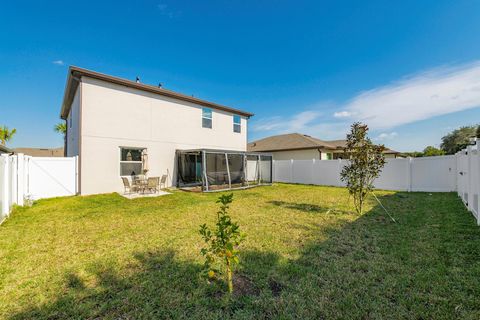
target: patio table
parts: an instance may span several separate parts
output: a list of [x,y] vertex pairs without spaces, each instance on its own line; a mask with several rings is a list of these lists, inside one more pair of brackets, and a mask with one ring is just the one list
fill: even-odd
[[133,183],[133,185],[143,193],[145,193],[145,190],[147,186],[147,182],[149,180],[144,176],[142,177],[138,176],[132,181]]

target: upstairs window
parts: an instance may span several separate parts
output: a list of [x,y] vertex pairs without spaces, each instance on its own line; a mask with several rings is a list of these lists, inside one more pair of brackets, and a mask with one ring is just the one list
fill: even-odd
[[205,128],[212,128],[212,110],[209,108],[202,108],[202,127]]
[[241,119],[239,115],[234,115],[233,118],[233,131],[237,133],[240,133],[241,131]]
[[142,153],[145,148],[139,148],[121,147],[120,150],[121,154],[120,163],[120,176],[134,176],[143,174],[143,168]]

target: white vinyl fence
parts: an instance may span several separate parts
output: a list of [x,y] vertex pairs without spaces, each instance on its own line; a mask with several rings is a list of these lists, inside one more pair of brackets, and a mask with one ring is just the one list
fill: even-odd
[[457,169],[457,192],[460,197],[469,210],[473,213],[477,220],[477,222],[480,226],[480,201],[479,197],[480,189],[480,139],[477,139],[475,145],[469,146],[456,154],[458,166]]
[[54,157],[32,157],[19,154],[11,156],[5,155],[0,156],[0,222],[9,214],[11,208],[13,204],[23,205],[25,200],[35,200],[60,196],[76,195],[77,191],[77,157],[62,158]]
[[[480,225],[480,206],[479,202],[480,184],[480,139],[476,139],[476,144],[454,155],[418,158],[388,159],[379,178],[374,183],[375,187],[379,189],[401,191],[450,192],[457,191],[465,204],[474,215]],[[274,160],[274,181],[279,182],[320,185],[331,186],[345,186],[340,177],[340,173],[343,167],[347,164],[347,160],[313,160]]]
[[[448,192],[456,191],[456,156],[445,156],[420,158],[387,159],[386,164],[382,171],[381,175],[374,183],[376,188],[388,190],[409,191]],[[347,164],[347,160],[274,160],[274,181],[281,182],[307,184],[335,186],[345,186],[340,177],[340,173],[343,167]]]
[[[455,155],[434,157],[395,159],[388,159],[380,177],[375,182],[375,187],[380,189],[404,191],[447,192],[457,191],[462,200],[480,224],[480,139],[476,139],[475,144],[459,152]],[[49,158],[31,157],[20,154],[14,156],[0,155],[0,222],[7,216],[13,204],[23,205],[25,199],[36,199],[73,195],[77,194],[78,186],[77,157],[63,158]],[[336,186],[345,186],[340,178],[340,173],[347,160],[273,160],[273,180],[279,182]],[[250,161],[248,172],[255,172],[262,169],[262,163],[258,169]]]

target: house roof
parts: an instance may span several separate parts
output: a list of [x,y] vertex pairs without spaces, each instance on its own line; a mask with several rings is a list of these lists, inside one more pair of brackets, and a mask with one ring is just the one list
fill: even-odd
[[[330,140],[332,141],[327,141],[331,144],[335,145],[337,148],[338,149],[344,149],[346,146],[346,140]],[[386,148],[383,153],[388,154],[399,154],[400,152],[390,149],[386,147]]]
[[[340,150],[346,147],[346,140],[335,140],[325,141],[306,135],[298,133],[293,133],[291,134],[286,134],[273,136],[252,142],[248,144],[247,149],[249,151],[263,152],[268,151],[283,151],[294,150],[315,149]],[[390,154],[398,154],[398,152],[387,148],[383,153]]]
[[61,109],[60,117],[63,119],[67,118],[77,88],[82,76],[96,79],[141,90],[184,101],[216,109],[233,113],[247,117],[253,116],[253,114],[248,112],[232,108],[197,98],[154,86],[133,81],[108,75],[85,69],[74,66],[70,66]]
[[286,134],[273,136],[269,137],[249,143],[247,147],[248,151],[260,152],[273,151],[297,150],[308,149],[316,149],[320,148],[331,149],[335,149],[335,146],[325,141],[306,135],[298,133],[292,133],[290,134]]
[[58,148],[15,148],[14,151],[16,153],[21,153],[29,156],[38,157],[64,157],[64,150],[63,146]]
[[4,146],[0,144],[0,153],[13,153],[13,150],[10,149],[5,146]]

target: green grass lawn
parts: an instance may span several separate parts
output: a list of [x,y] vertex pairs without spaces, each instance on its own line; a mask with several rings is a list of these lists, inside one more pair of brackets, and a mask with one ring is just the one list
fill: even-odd
[[237,293],[230,298],[221,293],[219,285],[210,285],[199,276],[203,261],[199,251],[203,245],[198,230],[201,223],[213,224],[219,194],[205,194],[178,192],[163,197],[128,200],[116,194],[39,200],[32,208],[16,208],[11,216],[0,228],[0,319],[55,319],[78,318],[140,319],[151,318],[320,319],[324,318],[359,319],[480,319],[480,230],[455,193],[400,193],[380,191],[376,194],[399,222],[394,224],[371,199],[364,215],[354,215],[346,190],[341,188],[277,184],[271,187],[261,187],[235,192],[231,213],[248,237],[241,247],[241,262],[236,273]]

